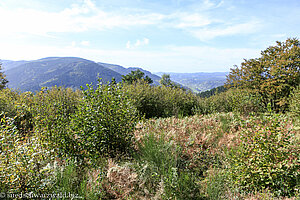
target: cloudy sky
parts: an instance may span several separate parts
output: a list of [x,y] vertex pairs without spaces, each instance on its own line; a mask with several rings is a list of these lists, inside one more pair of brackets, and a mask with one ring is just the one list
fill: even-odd
[[53,56],[71,56],[80,57],[96,61],[117,64],[127,67],[140,67],[155,72],[205,72],[228,71],[234,65],[239,65],[245,59],[259,57],[260,51],[275,43],[275,41],[283,41],[289,37],[299,37],[300,29],[300,0],[294,0],[55,0],[0,0],[0,59],[21,60],[30,60]]

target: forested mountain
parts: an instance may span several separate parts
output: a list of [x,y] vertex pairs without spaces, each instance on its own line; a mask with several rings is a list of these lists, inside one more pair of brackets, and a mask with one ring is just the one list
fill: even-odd
[[9,82],[7,87],[18,89],[22,91],[33,91],[40,90],[41,87],[50,87],[55,85],[75,88],[79,88],[89,83],[97,83],[97,79],[98,77],[102,78],[103,82],[110,81],[113,76],[117,81],[121,81],[121,74],[107,68],[92,61],[80,58],[70,57],[50,57],[32,61],[24,62],[19,65],[16,62],[14,67],[11,67],[15,63],[3,62],[4,69],[10,67],[6,72],[5,73]]
[[[19,61],[1,60],[4,72],[9,82],[8,85],[9,88],[19,89],[22,91],[33,91],[40,90],[41,87],[50,87],[55,85],[75,88],[79,88],[89,83],[96,83],[98,77],[102,78],[103,83],[109,81],[113,78],[115,78],[117,82],[121,81],[122,75],[126,75],[136,70],[141,70],[144,74],[152,79],[154,85],[159,85],[160,76],[165,72],[154,74],[141,68],[133,67],[126,68],[122,66],[118,65],[99,62],[98,63],[85,59],[74,57],[49,57],[37,60],[27,61]],[[200,72],[198,73],[167,73],[171,75],[171,80],[178,83],[184,87],[192,89],[195,92],[205,91],[220,86],[224,84],[228,73],[224,72],[208,73]]]

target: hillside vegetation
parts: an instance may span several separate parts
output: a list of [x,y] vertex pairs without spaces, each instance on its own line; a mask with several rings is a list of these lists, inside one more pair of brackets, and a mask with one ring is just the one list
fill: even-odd
[[[261,58],[246,60],[240,66],[231,70],[227,80],[227,89],[222,92],[213,92],[204,98],[182,88],[166,84],[159,86],[150,85],[141,79],[130,82],[117,82],[113,79],[108,83],[99,79],[97,83],[90,84],[80,90],[60,87],[40,88],[39,92],[20,92],[5,88],[0,90],[0,193],[11,199],[17,198],[12,194],[22,194],[29,198],[43,199],[47,198],[60,199],[80,198],[89,199],[250,199],[300,199],[300,117],[299,113],[300,55],[299,40],[289,39],[263,51]],[[3,81],[5,76],[1,73]]]

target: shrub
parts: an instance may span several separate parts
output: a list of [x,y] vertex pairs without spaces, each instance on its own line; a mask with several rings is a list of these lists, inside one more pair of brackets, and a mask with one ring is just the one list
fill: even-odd
[[261,101],[260,96],[248,90],[231,88],[233,89],[228,90],[228,91],[216,94],[207,98],[203,98],[199,99],[198,106],[195,111],[196,113],[201,114],[207,114],[219,112],[237,112],[244,115],[248,115],[250,113],[264,112],[262,105],[261,107]]
[[82,93],[79,91],[74,91],[69,88],[66,89],[64,88],[56,86],[50,89],[42,88],[40,92],[36,93],[35,95],[31,93],[26,96],[28,96],[26,104],[29,106],[32,114],[35,127],[35,131],[39,138],[46,143],[48,143],[50,149],[52,149],[61,156],[65,156],[70,150],[71,152],[73,148],[71,143],[70,145],[71,138],[73,137],[69,131],[69,127],[71,119],[71,114],[74,114],[77,109],[78,104],[82,97]]
[[53,172],[51,168],[47,168],[47,164],[53,159],[51,156],[50,150],[44,148],[36,137],[22,137],[14,123],[14,119],[6,117],[2,115],[0,124],[0,142],[1,146],[0,153],[0,188],[1,192],[12,193],[39,192],[43,192],[47,191],[51,185],[53,176]]
[[240,137],[240,142],[236,149],[233,150],[229,157],[230,165],[229,169],[231,177],[235,184],[239,186],[242,190],[250,192],[268,189],[278,196],[283,195],[291,196],[295,194],[297,187],[299,187],[299,172],[300,168],[299,161],[299,144],[295,144],[293,134],[290,129],[283,116],[279,116],[278,114],[270,114],[260,119],[252,117],[245,124],[244,130]]
[[84,97],[80,103],[76,112],[72,116],[72,121],[70,125],[71,130],[70,131],[71,135],[68,136],[68,140],[71,145],[69,150],[74,151],[75,146],[75,151],[73,156],[87,156],[91,158],[97,158],[101,156],[115,157],[121,154],[130,154],[132,149],[133,139],[133,132],[137,123],[140,119],[127,94],[122,89],[121,84],[102,84],[99,79],[99,84],[95,90],[92,85],[87,85],[87,89],[83,91]]
[[175,88],[163,86],[152,86],[146,83],[142,82],[137,82],[132,85],[124,85],[124,90],[127,91],[130,98],[134,100],[134,104],[139,112],[147,118],[161,117],[180,116],[187,116],[193,114],[193,109],[197,104],[197,98],[195,95],[180,88]]
[[300,85],[295,88],[294,89],[291,94],[290,96],[290,100],[289,109],[291,114],[296,117],[300,118]]
[[30,110],[30,108],[26,103],[26,98],[28,93],[23,93],[23,94],[16,91],[14,91],[10,89],[2,89],[4,90],[0,90],[0,113],[3,112],[7,117],[14,118],[14,123],[18,129],[18,133],[24,136],[32,130],[33,126],[32,117],[33,119],[32,114]]

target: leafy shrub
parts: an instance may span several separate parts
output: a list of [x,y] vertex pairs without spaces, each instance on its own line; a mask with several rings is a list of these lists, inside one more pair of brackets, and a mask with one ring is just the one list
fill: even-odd
[[33,120],[35,125],[35,130],[40,139],[49,144],[49,148],[55,150],[55,153],[59,153],[61,156],[65,156],[66,152],[72,151],[72,144],[70,144],[70,134],[68,129],[71,119],[71,114],[74,114],[77,109],[78,104],[82,97],[82,93],[79,91],[74,91],[68,87],[67,89],[56,86],[50,89],[42,88],[40,92],[36,93],[35,95],[31,93],[26,96],[28,96],[26,104],[29,105],[31,112],[33,116]]
[[147,118],[159,117],[182,116],[187,116],[193,114],[193,109],[197,104],[197,97],[193,94],[182,89],[163,86],[152,86],[148,84],[141,81],[136,83],[132,85],[124,85],[124,90],[127,91],[130,98],[134,100],[134,104],[139,112]]
[[268,189],[278,196],[283,195],[291,196],[295,194],[297,187],[299,187],[299,172],[300,168],[299,161],[299,144],[295,144],[293,135],[288,125],[284,120],[283,116],[279,116],[278,114],[270,114],[260,119],[252,117],[245,124],[244,130],[240,137],[240,142],[236,149],[232,151],[229,157],[230,165],[230,175],[235,184],[245,191],[261,191],[265,189]]
[[209,114],[219,112],[229,112],[233,111],[232,98],[232,91],[228,91],[226,92],[220,93],[210,97],[206,98],[201,98],[198,100],[198,104],[195,110],[196,113],[199,114]]
[[207,114],[219,112],[237,112],[244,115],[248,115],[249,113],[253,113],[262,112],[264,111],[262,106],[261,105],[260,97],[252,92],[248,90],[236,89],[233,88],[225,92],[219,93],[218,93],[214,95],[207,98],[203,98],[199,99],[198,106],[195,111],[196,113],[201,114]]
[[18,129],[18,133],[24,136],[32,130],[33,126],[32,117],[33,119],[30,109],[30,107],[26,104],[26,100],[25,100],[28,95],[28,93],[20,93],[16,91],[14,91],[10,89],[2,89],[4,90],[0,90],[0,113],[3,112],[7,117],[14,118],[14,123]]
[[295,88],[294,89],[292,92],[290,96],[290,101],[289,108],[290,112],[292,115],[297,117],[300,118],[300,86],[299,86]]
[[14,123],[14,119],[6,117],[2,115],[0,124],[0,142],[1,146],[0,153],[0,190],[3,192],[17,193],[26,192],[44,192],[48,190],[52,182],[53,172],[51,168],[47,168],[47,165],[52,159],[50,150],[44,148],[36,137],[22,137]]
[[133,139],[133,132],[137,123],[140,119],[128,96],[122,89],[121,84],[102,84],[99,79],[99,84],[95,90],[92,85],[88,85],[86,90],[83,91],[84,97],[78,106],[78,110],[72,115],[72,121],[70,125],[71,130],[70,131],[71,135],[68,136],[68,141],[70,141],[70,150],[74,151],[74,146],[77,154],[73,154],[73,156],[87,156],[91,158],[97,158],[100,156],[116,157],[120,154],[130,154],[132,149]]

